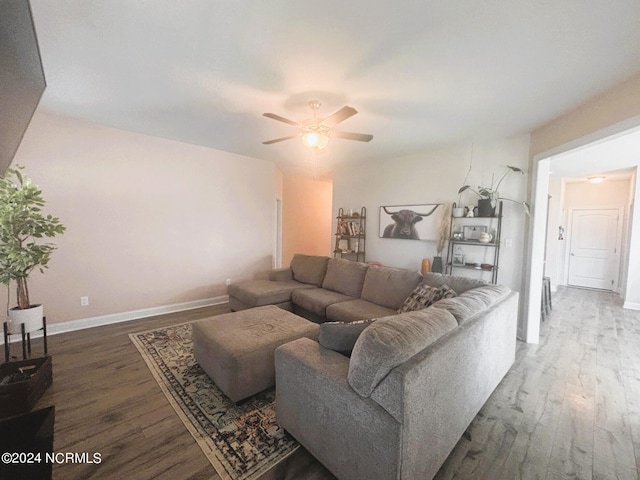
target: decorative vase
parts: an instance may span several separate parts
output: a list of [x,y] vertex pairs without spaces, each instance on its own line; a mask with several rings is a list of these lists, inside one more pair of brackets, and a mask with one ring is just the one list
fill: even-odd
[[29,333],[41,329],[43,326],[43,305],[32,305],[29,309],[23,309],[13,308],[9,310],[8,333],[11,334],[20,334],[22,330],[20,325],[25,324],[25,333]]
[[433,262],[431,266],[431,271],[437,273],[443,273],[443,270],[442,257],[438,256],[433,257]]
[[428,259],[426,258],[422,260],[421,271],[421,272],[423,275],[430,272],[431,270],[431,261]]
[[478,239],[480,243],[484,243],[486,244],[491,242],[493,238],[493,237],[490,233],[486,232],[482,232],[479,237],[479,239]]
[[478,202],[478,217],[493,217],[495,214],[495,208],[493,207],[490,199],[479,199]]

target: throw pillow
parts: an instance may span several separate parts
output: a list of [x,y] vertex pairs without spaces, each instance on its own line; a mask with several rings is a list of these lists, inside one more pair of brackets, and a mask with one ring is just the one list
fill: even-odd
[[345,355],[350,356],[356,342],[362,331],[370,325],[375,319],[362,320],[351,322],[327,322],[320,324],[319,343],[324,347],[336,351]]
[[458,294],[446,284],[439,287],[432,287],[426,284],[422,284],[417,286],[407,299],[405,301],[402,307],[398,309],[398,313],[402,313],[411,311],[420,310],[428,307],[441,299],[454,297]]

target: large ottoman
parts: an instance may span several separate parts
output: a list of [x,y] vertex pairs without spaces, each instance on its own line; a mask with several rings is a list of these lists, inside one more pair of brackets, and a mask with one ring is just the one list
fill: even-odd
[[274,385],[275,381],[274,352],[277,347],[290,341],[303,337],[318,340],[319,326],[292,313],[274,306],[264,306],[221,315],[195,322],[192,334],[195,359],[215,383],[232,401],[237,402]]

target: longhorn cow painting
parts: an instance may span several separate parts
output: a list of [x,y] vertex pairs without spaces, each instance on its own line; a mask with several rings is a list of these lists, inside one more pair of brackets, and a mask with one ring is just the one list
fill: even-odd
[[438,226],[440,221],[441,213],[444,211],[443,204],[424,204],[420,205],[380,206],[380,222],[379,232],[381,238],[387,238],[421,240],[433,240],[437,239]]

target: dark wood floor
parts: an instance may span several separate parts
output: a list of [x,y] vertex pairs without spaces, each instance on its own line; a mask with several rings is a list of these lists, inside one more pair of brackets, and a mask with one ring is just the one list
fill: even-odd
[[[620,298],[610,293],[563,288],[554,297],[554,310],[542,327],[541,343],[537,345],[518,344],[517,362],[471,425],[437,475],[441,479],[637,479],[640,468],[640,312],[622,310]],[[217,474],[166,400],[139,354],[128,338],[128,333],[202,318],[227,311],[227,306],[218,306],[49,337],[54,367],[54,382],[37,407],[56,404],[55,452],[100,452],[103,461],[97,465],[55,465],[55,479],[113,478],[158,479],[218,479]],[[263,480],[300,479],[325,480],[334,478],[304,450],[300,450],[263,476]]]

